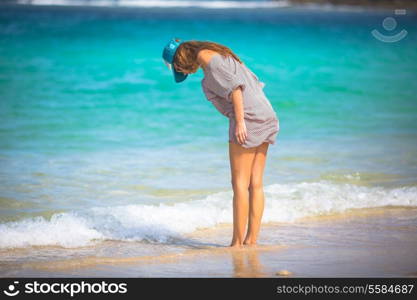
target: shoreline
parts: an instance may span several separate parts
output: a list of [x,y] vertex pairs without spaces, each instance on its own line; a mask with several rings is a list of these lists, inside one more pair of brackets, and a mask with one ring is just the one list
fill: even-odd
[[[324,217],[305,218],[295,222],[266,224],[262,227],[258,246],[233,249],[226,247],[232,228],[231,224],[222,224],[214,228],[198,230],[186,236],[185,239],[193,240],[195,244],[169,252],[138,256],[118,256],[117,249],[129,247],[135,247],[136,243],[126,243],[110,242],[102,246],[111,252],[104,253],[100,247],[92,248],[98,254],[81,256],[77,254],[68,255],[68,259],[56,258],[42,259],[37,261],[32,258],[28,261],[2,262],[2,270],[1,277],[60,277],[64,276],[77,277],[253,277],[390,277],[417,277],[417,237],[415,236],[417,207],[381,207],[372,209],[358,209],[345,213]],[[54,252],[50,249],[44,249],[44,253]],[[152,245],[159,249],[165,245]],[[111,257],[107,253],[116,253]]]

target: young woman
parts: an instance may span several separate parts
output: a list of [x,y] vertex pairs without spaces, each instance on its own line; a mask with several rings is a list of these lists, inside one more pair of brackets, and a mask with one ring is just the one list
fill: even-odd
[[231,173],[231,181],[234,193],[233,200],[233,236],[230,247],[240,247],[244,245],[256,245],[261,223],[264,207],[263,176],[269,143],[274,145],[279,129],[279,119],[263,91],[264,83],[227,47],[218,43],[203,41],[187,41],[183,42],[176,38],[171,40],[165,47],[162,55],[165,63],[172,69],[175,82],[182,82],[190,74],[194,73],[201,67],[204,73],[202,88],[207,99],[215,106],[217,110],[229,119],[229,154]]

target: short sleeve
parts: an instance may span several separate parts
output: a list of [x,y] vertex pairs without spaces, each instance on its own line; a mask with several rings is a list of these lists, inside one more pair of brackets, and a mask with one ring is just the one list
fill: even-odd
[[[240,86],[242,91],[246,88],[246,84],[243,77],[238,74],[232,73],[233,66],[228,67],[228,61],[219,63],[214,65],[211,69],[212,85],[210,88],[215,94],[221,97],[226,99],[227,101],[232,102],[231,97],[231,92]],[[232,58],[229,59],[232,60]]]

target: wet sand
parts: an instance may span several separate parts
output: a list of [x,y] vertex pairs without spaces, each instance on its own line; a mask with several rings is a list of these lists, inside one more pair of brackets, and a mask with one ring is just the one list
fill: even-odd
[[214,228],[195,231],[182,240],[163,245],[157,244],[149,245],[149,251],[138,256],[135,250],[135,243],[111,241],[94,246],[75,249],[68,249],[48,247],[14,250],[1,253],[0,276],[5,277],[160,277],[356,277],[417,277],[417,208],[403,207],[388,207],[368,209],[354,209],[341,214],[305,218],[292,223],[271,223],[263,225],[258,246],[235,249],[227,247],[233,229],[229,223]]

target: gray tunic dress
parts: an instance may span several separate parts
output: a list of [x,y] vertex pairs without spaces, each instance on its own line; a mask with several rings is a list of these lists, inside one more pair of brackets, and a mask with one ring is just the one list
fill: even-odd
[[247,130],[247,137],[245,143],[241,144],[244,148],[250,148],[258,146],[265,142],[270,144],[274,144],[279,130],[279,120],[272,106],[263,91],[265,83],[261,82],[258,78],[245,64],[241,64],[231,56],[223,56],[218,53],[213,55],[204,70],[204,77],[201,82],[203,91],[206,97],[216,108],[220,113],[229,118],[229,142],[239,144],[235,135],[236,120],[231,96],[231,92],[235,89],[240,86],[242,90],[244,111],[244,120]]

